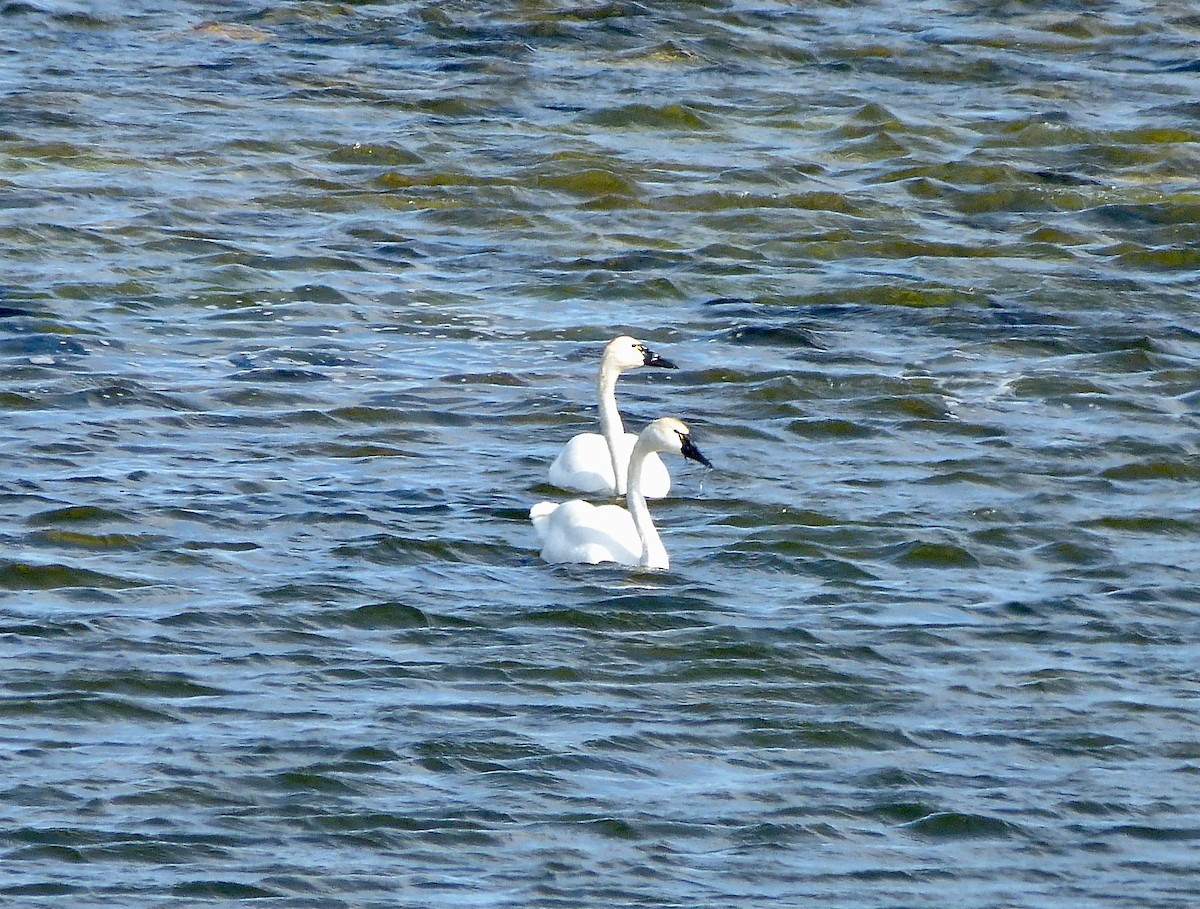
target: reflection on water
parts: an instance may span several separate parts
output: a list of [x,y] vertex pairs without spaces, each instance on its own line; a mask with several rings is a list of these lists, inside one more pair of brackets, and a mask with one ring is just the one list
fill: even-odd
[[[1197,901],[1196,682],[1200,333],[1194,326],[1198,160],[1194,11],[1178,2],[1049,10],[1029,4],[518,4],[292,5],[274,10],[44,2],[0,6],[0,207],[0,400],[6,432],[0,594],[4,729],[0,890],[30,906],[93,898],[130,904],[269,897],[289,905],[757,904],[768,898],[935,907],[948,884],[986,904],[1186,906]],[[623,378],[619,397],[630,429],[667,414],[685,418],[719,469],[678,466],[671,498],[653,505],[673,566],[666,574],[540,563],[527,513],[562,442],[595,424],[593,379],[602,342],[622,331],[644,337],[682,369]]]

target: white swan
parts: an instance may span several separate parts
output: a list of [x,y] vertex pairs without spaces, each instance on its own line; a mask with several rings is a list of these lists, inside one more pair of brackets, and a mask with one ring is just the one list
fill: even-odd
[[[615,399],[616,381],[622,372],[646,366],[675,369],[675,364],[661,357],[633,337],[619,336],[606,345],[599,370],[598,395],[601,433],[580,433],[570,440],[549,468],[549,481],[557,487],[591,494],[620,495],[625,493],[629,460],[638,436],[625,432]],[[642,494],[649,498],[662,498],[670,489],[670,478],[666,467],[656,454],[646,463]]]
[[540,556],[547,562],[617,563],[625,565],[664,569],[669,567],[668,555],[650,516],[642,489],[645,467],[656,452],[672,452],[710,467],[710,463],[693,443],[687,426],[675,418],[661,418],[650,424],[637,438],[629,465],[626,497],[628,509],[612,504],[597,506],[579,499],[564,503],[540,502],[531,507],[530,518],[543,546]]

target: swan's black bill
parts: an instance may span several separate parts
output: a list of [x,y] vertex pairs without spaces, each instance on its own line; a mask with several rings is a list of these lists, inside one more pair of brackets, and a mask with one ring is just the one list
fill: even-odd
[[642,347],[643,359],[644,366],[672,369],[678,369],[677,365],[673,362],[660,356],[656,353],[647,347]]
[[681,438],[681,452],[684,457],[698,462],[707,467],[712,468],[713,466],[709,460],[703,455],[693,442],[690,437],[686,436]]

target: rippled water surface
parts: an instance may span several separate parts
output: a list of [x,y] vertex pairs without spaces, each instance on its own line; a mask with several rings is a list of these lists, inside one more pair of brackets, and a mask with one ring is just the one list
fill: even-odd
[[[0,895],[20,906],[201,904],[240,898],[275,906],[905,906],[1192,907],[1200,903],[1200,592],[1200,239],[1200,14],[1188,2],[634,3],[164,4],[16,0],[0,3],[0,504]],[[594,377],[603,341],[628,330],[682,367],[622,378],[621,404],[631,428],[665,414],[687,419],[715,471],[674,462],[674,495],[653,507],[673,562],[667,573],[541,563],[526,512],[535,501],[565,497],[544,476],[564,440],[595,425]]]

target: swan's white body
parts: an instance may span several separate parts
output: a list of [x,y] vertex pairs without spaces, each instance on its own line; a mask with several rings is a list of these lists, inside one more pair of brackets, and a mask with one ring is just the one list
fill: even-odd
[[[630,459],[639,436],[625,432],[615,398],[616,381],[622,372],[646,366],[674,368],[674,364],[659,357],[635,339],[621,335],[606,345],[599,372],[598,395],[601,433],[581,433],[571,438],[549,469],[549,482],[558,487],[596,495],[622,495],[626,492]],[[651,454],[644,468],[643,495],[648,498],[661,498],[668,494],[671,477],[658,454]]]
[[626,497],[628,508],[610,504],[597,506],[578,499],[563,503],[541,502],[533,506],[529,514],[542,545],[541,557],[548,562],[575,562],[592,564],[613,562],[624,565],[663,569],[670,567],[668,555],[650,515],[642,489],[645,465],[655,452],[674,452],[708,465],[707,461],[691,442],[686,424],[671,418],[662,418],[651,423],[638,437],[630,459]]
[[[628,466],[638,435],[622,430],[618,416],[618,429],[611,446],[603,435],[595,433],[581,433],[571,438],[550,467],[549,481],[557,487],[595,495],[617,495],[623,493],[627,486]],[[644,495],[651,499],[663,498],[668,494],[671,481],[667,467],[656,453],[647,460],[644,470]],[[614,459],[621,472],[619,482],[614,482]]]

